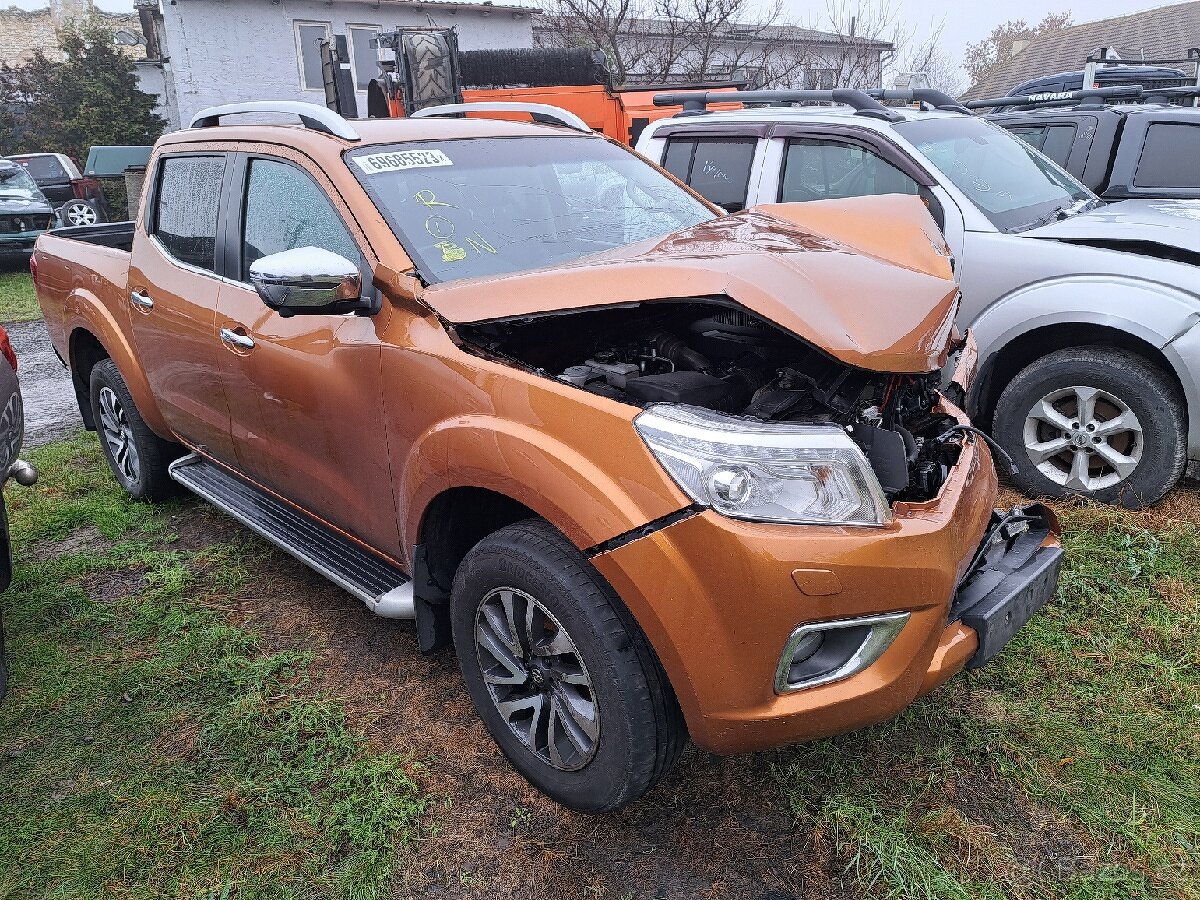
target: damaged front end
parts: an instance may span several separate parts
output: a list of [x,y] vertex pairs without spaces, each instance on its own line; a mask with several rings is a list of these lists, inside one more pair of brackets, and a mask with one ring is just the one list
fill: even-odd
[[770,522],[882,525],[890,520],[893,502],[927,502],[938,495],[961,451],[962,434],[948,432],[960,422],[941,405],[939,371],[919,373],[874,372],[845,363],[742,306],[722,298],[696,298],[581,309],[457,326],[457,335],[470,349],[600,396],[644,409],[634,422],[638,432],[664,468],[694,501],[731,517]]

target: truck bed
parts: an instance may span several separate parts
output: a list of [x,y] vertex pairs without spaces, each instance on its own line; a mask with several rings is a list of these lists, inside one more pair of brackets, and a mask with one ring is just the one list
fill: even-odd
[[42,235],[35,245],[34,259],[36,264],[35,288],[49,334],[56,350],[63,360],[69,360],[70,333],[78,324],[80,304],[74,297],[91,297],[106,309],[112,322],[122,329],[128,326],[127,283],[134,229],[132,221],[57,229]]
[[131,221],[121,222],[59,228],[50,232],[54,237],[131,252],[135,224]]

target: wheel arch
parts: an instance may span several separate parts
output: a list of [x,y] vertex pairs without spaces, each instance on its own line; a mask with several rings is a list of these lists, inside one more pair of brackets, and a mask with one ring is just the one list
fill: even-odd
[[165,440],[174,440],[173,434],[163,418],[139,358],[125,334],[104,305],[97,298],[75,292],[69,299],[66,310],[67,360],[81,414],[87,427],[94,430],[90,409],[89,378],[91,367],[104,358],[112,359],[125,382],[143,419],[152,431]]
[[1140,336],[1122,328],[1094,322],[1077,321],[1042,324],[1012,338],[996,350],[985,360],[968,400],[969,415],[985,430],[991,430],[996,405],[1004,388],[1017,374],[1034,361],[1053,352],[1071,347],[1102,346],[1117,348],[1135,354],[1165,373],[1187,399],[1192,399],[1176,365],[1160,347]]

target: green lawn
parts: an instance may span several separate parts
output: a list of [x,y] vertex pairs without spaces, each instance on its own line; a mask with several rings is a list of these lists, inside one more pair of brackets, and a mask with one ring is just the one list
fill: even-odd
[[0,271],[0,323],[26,322],[42,318],[42,312],[38,304],[30,274],[26,271]]
[[[156,509],[127,502],[104,470],[92,435],[33,452],[44,479],[32,490],[8,487],[18,577],[2,601],[13,666],[13,690],[0,713],[0,897],[449,897],[808,898],[1200,899],[1200,492],[1181,488],[1163,509],[1140,514],[1080,505],[1062,507],[1069,556],[1059,595],[990,666],[952,681],[893,722],[809,745],[723,761],[694,749],[651,796],[616,815],[592,818],[567,813],[541,798],[510,772],[466,707],[451,657],[425,661],[408,633],[372,643],[381,626],[351,604],[285,607],[289,599],[318,589],[277,553],[231,526],[207,541],[180,525],[201,508],[187,500]],[[292,645],[247,627],[238,609],[267,597],[299,624]]]
[[[0,897],[311,896],[375,897],[386,886],[426,804],[401,758],[373,751],[346,725],[342,705],[310,689],[303,653],[266,651],[257,635],[233,624],[212,602],[247,579],[246,557],[263,549],[222,544],[191,550],[177,548],[163,512],[127,501],[103,467],[92,435],[32,453],[45,477],[33,492],[9,492],[18,568],[15,583],[4,599],[15,686],[0,708],[0,778],[5,794],[0,822]],[[99,597],[90,587],[115,573],[125,589]],[[65,541],[66,550],[45,554],[40,550]]]

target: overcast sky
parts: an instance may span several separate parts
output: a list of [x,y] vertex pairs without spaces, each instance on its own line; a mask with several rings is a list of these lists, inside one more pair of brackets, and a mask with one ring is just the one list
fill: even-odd
[[[963,47],[986,36],[995,25],[1010,19],[1024,19],[1032,25],[1049,12],[1073,11],[1076,22],[1086,21],[1131,13],[1168,4],[1160,0],[1064,0],[1053,2],[1042,0],[1007,0],[995,4],[973,0],[954,2],[931,2],[927,0],[862,0],[866,3],[890,2],[920,39],[928,34],[931,29],[944,21],[942,46],[953,57],[960,60]],[[821,26],[829,23],[824,11],[828,8],[828,0],[785,0],[790,18],[799,24]],[[100,8],[112,11],[132,11],[132,0],[95,0]],[[7,0],[22,8],[46,7],[45,0]],[[538,5],[536,0],[521,0],[529,5]]]

